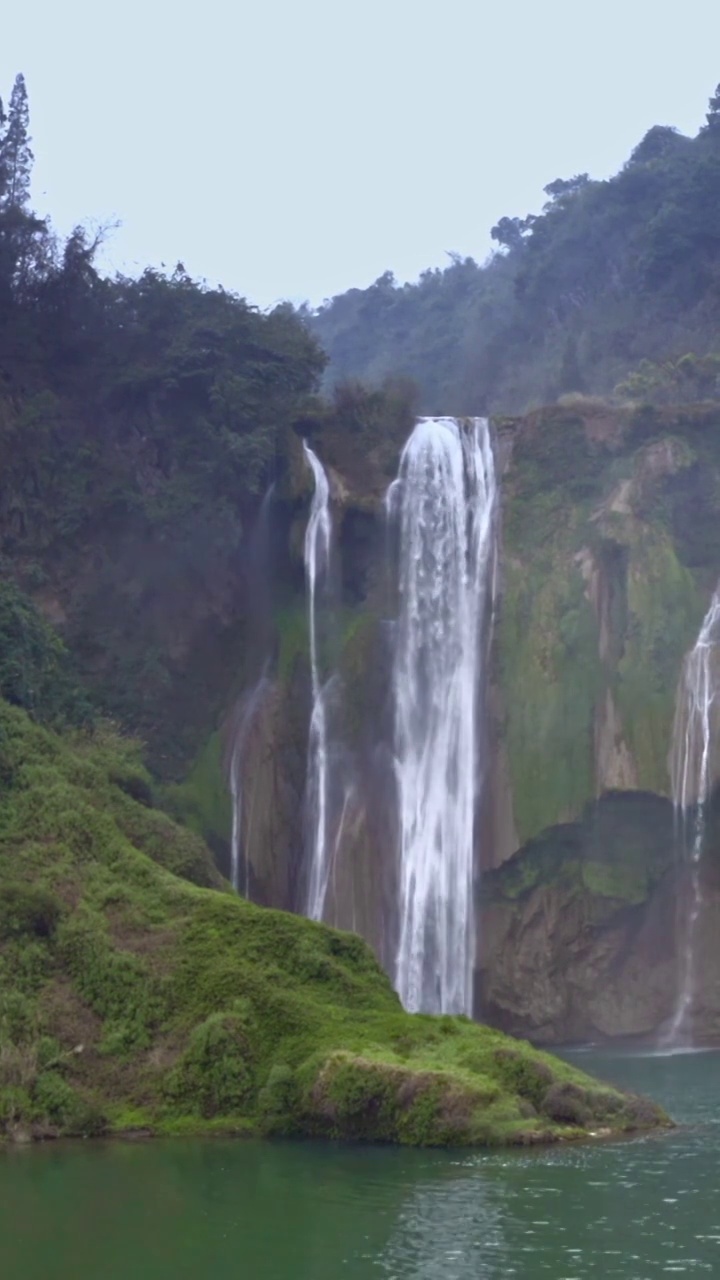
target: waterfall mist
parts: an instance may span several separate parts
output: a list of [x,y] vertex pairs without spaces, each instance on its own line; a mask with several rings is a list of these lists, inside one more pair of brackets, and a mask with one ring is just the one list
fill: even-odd
[[[236,892],[242,892],[245,897],[250,898],[250,846],[252,835],[252,810],[244,814],[243,795],[243,767],[245,751],[255,720],[272,685],[268,676],[267,665],[257,682],[242,699],[233,738],[229,766],[229,781],[232,809],[231,854],[231,882]],[[244,883],[241,888],[241,865],[245,866]]]
[[683,1045],[692,1039],[693,1008],[696,997],[696,935],[703,904],[701,866],[706,836],[707,806],[720,763],[717,758],[720,724],[718,717],[718,700],[720,693],[720,587],[719,583],[703,622],[695,646],[685,657],[678,690],[670,763],[672,792],[680,852],[688,872],[686,893],[681,896],[679,927],[679,979],[676,1005],[665,1037],[670,1044]]
[[319,587],[327,576],[329,568],[331,529],[328,479],[320,461],[310,447],[304,442],[304,455],[313,475],[315,487],[304,542],[304,557],[308,596],[308,612],[312,705],[309,734],[306,808],[309,831],[309,881],[306,913],[313,919],[322,919],[329,874],[327,840],[328,769],[327,718],[324,689],[321,681],[318,648],[317,596]]
[[399,607],[393,664],[395,763],[399,819],[399,934],[395,979],[400,997],[407,1010],[472,1014],[475,941],[473,888],[476,804],[479,772],[478,696],[486,650],[483,639],[494,583],[496,482],[490,430],[484,419],[421,418],[401,455],[398,480],[392,486],[387,509],[397,524]]
[[242,547],[242,588],[247,604],[248,626],[245,639],[244,670],[245,677],[261,668],[259,677],[242,692],[227,722],[224,767],[230,793],[232,812],[230,877],[234,890],[250,898],[250,846],[252,834],[252,792],[247,806],[245,794],[247,782],[245,775],[246,754],[258,719],[273,685],[270,678],[272,641],[272,624],[274,565],[274,516],[276,485],[273,480],[266,490]]

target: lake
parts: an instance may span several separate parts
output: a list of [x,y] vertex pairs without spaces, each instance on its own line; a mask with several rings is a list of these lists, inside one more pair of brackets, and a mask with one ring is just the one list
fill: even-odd
[[310,1144],[179,1140],[142,1143],[98,1142],[52,1144],[0,1152],[0,1275],[3,1280],[292,1280],[492,1280],[515,1276],[525,1280],[581,1280],[586,1277],[638,1280],[665,1275],[720,1275],[720,1053],[702,1053],[659,1057],[587,1052],[572,1056],[585,1069],[660,1100],[684,1127],[672,1134],[638,1140],[517,1152],[481,1153],[401,1150]]

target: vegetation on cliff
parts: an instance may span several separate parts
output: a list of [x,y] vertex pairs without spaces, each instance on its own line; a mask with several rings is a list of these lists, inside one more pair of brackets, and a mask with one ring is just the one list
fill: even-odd
[[316,393],[326,356],[288,305],[264,313],[240,297],[189,278],[181,263],[168,272],[148,269],[137,278],[102,276],[94,261],[104,231],[92,236],[78,225],[64,244],[30,206],[31,166],[28,103],[23,78],[18,76],[7,116],[0,110],[0,576],[15,583],[55,626],[72,656],[72,666],[95,710],[118,720],[144,738],[156,773],[173,780],[183,776],[245,679],[257,584],[248,580],[249,546],[263,493],[292,467],[300,434],[328,436],[340,454],[361,458],[385,450],[412,419],[412,390],[397,383],[370,393],[355,385],[324,402]]
[[718,406],[613,409],[597,398],[568,397],[565,402],[519,419],[499,420],[500,437],[512,455],[504,485],[504,580],[498,627],[498,667],[504,702],[503,738],[507,746],[516,826],[521,844],[550,826],[577,817],[585,804],[607,789],[630,787],[667,794],[669,783],[667,760],[673,724],[675,690],[684,654],[693,640],[720,568],[713,534],[719,514],[720,455]]
[[[607,181],[593,181],[584,173],[546,185],[547,202],[538,215],[502,218],[491,232],[500,250],[483,265],[455,256],[447,269],[424,272],[417,283],[398,285],[389,271],[367,289],[353,289],[330,300],[307,320],[331,357],[329,377],[356,376],[378,381],[392,372],[416,379],[425,412],[519,411],[568,391],[608,392],[635,371],[628,394],[652,386],[671,399],[717,394],[718,256],[720,232],[716,213],[720,196],[720,117],[717,92],[710,102],[706,126],[692,139],[665,125],[650,128],[619,173]],[[658,364],[675,366],[674,372],[651,369]]]
[[305,1134],[421,1144],[531,1142],[581,1136],[589,1130],[621,1131],[665,1123],[662,1114],[649,1104],[595,1083],[571,1068],[465,1019],[405,1015],[371,952],[360,939],[293,916],[252,906],[226,891],[201,840],[152,808],[152,787],[132,744],[103,729],[77,730],[63,738],[32,722],[22,709],[0,702],[0,1132],[12,1138],[145,1129],[156,1132],[218,1131]]

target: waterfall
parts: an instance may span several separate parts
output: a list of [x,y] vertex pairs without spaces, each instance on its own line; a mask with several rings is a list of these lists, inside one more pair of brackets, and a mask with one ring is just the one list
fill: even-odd
[[667,1041],[675,1046],[691,1039],[693,1006],[695,998],[695,952],[697,927],[702,908],[701,865],[706,833],[707,805],[717,771],[716,753],[720,727],[717,718],[717,707],[720,690],[720,587],[719,583],[703,622],[695,645],[685,658],[679,683],[671,753],[671,785],[681,852],[688,869],[688,897],[683,910],[679,940],[680,958],[678,992],[675,1009],[666,1034]]
[[[229,767],[229,781],[232,809],[231,854],[231,882],[236,892],[240,893],[240,871],[243,840],[243,799],[242,776],[243,759],[250,732],[258,712],[272,684],[267,677],[267,664],[257,683],[244,697],[236,729],[234,735]],[[250,823],[247,824],[245,846],[245,861],[246,871],[244,896],[249,897],[249,858]]]
[[482,639],[494,583],[496,483],[490,429],[484,419],[420,418],[401,455],[398,480],[394,483],[387,507],[398,523],[399,609],[394,656],[395,750],[399,819],[399,942],[396,961],[396,987],[405,1007],[412,1011],[472,1013],[475,934],[473,897],[475,816],[479,772],[478,697],[486,649]]
[[322,919],[329,872],[327,842],[327,783],[328,761],[325,692],[321,683],[318,654],[317,599],[318,586],[327,575],[329,564],[331,529],[328,480],[322,465],[305,441],[303,447],[306,460],[313,473],[315,488],[304,543],[304,558],[307,583],[312,704],[308,750],[307,809],[310,833],[310,871],[306,913],[313,919]]

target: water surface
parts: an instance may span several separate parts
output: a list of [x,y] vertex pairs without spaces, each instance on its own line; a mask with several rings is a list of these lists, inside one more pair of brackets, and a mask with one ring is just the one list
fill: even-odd
[[584,1068],[655,1097],[687,1126],[670,1136],[518,1153],[425,1152],[310,1144],[208,1141],[59,1144],[0,1153],[0,1276],[5,1280],[347,1280],[492,1280],[515,1276],[523,1280],[644,1279],[666,1275],[720,1275],[720,1055],[715,1053],[653,1057],[583,1054],[579,1057]]

